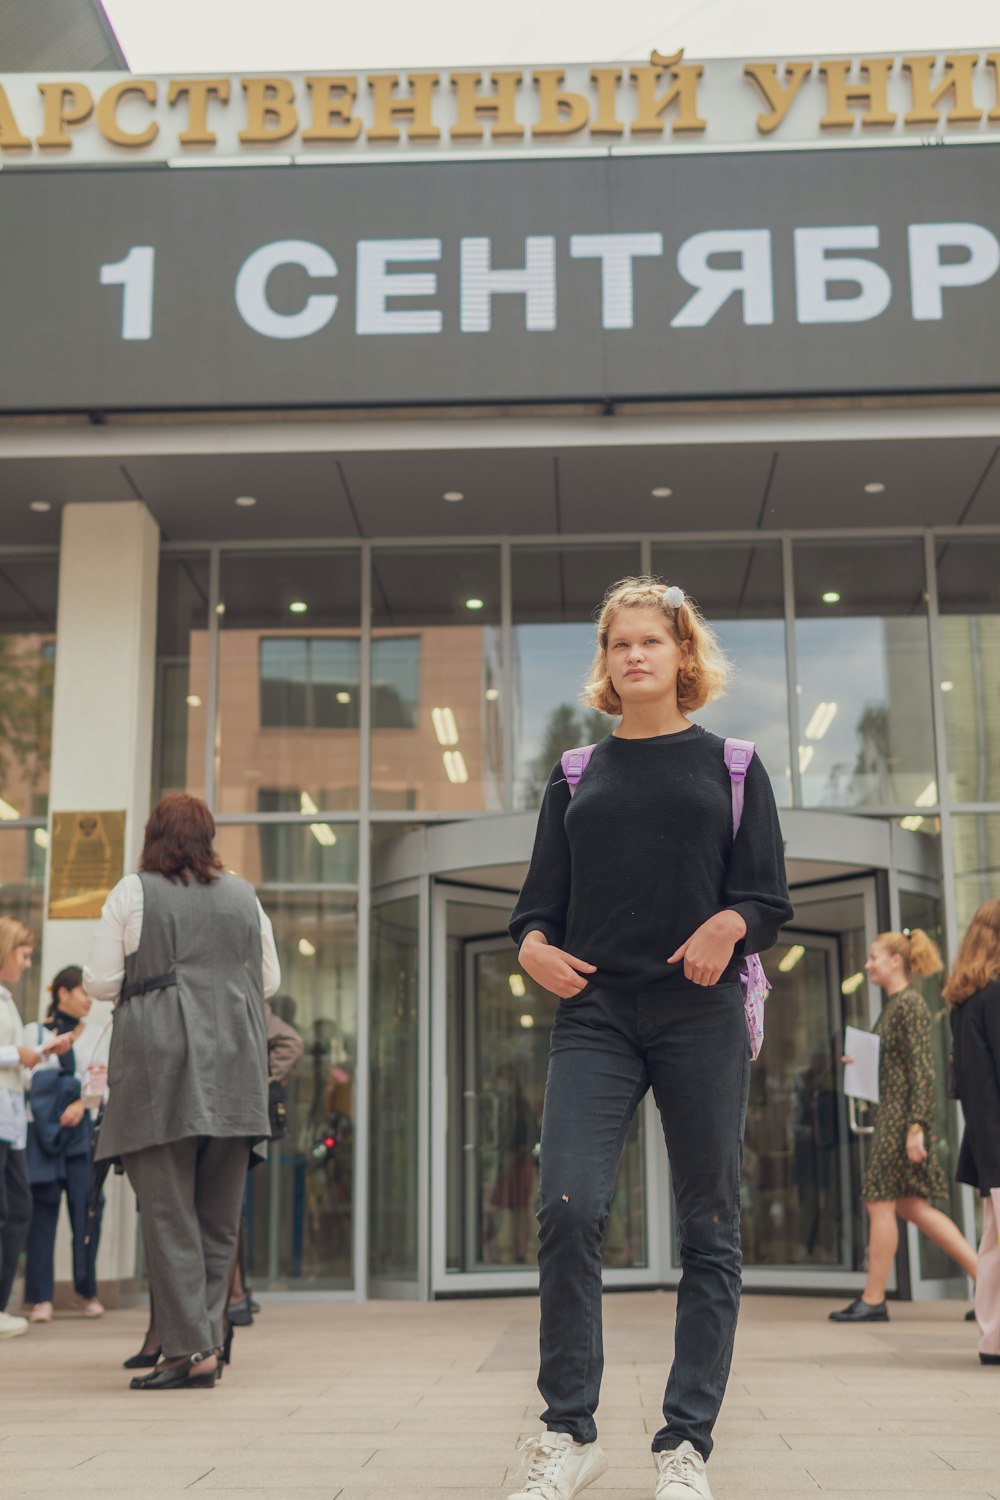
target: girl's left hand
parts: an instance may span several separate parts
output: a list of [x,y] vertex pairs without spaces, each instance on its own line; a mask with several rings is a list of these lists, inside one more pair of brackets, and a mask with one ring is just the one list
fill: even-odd
[[68,1104],[60,1117],[60,1126],[64,1128],[74,1128],[82,1121],[85,1110],[85,1106],[81,1098]]
[[906,1148],[908,1159],[915,1164],[919,1164],[925,1161],[928,1157],[923,1130],[908,1133],[906,1140]]
[[670,965],[683,959],[685,976],[697,985],[714,986],[731,960],[736,943],[746,934],[747,928],[744,918],[736,911],[728,909],[714,915],[699,927],[685,943],[681,945],[667,961]]

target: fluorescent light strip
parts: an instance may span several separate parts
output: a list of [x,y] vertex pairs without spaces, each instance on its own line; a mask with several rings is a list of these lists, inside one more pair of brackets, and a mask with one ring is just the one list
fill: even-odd
[[827,702],[823,701],[818,704],[805,730],[805,738],[818,741],[823,738],[828,731],[838,710],[837,702]]
[[436,737],[440,745],[447,747],[456,745],[459,740],[459,736],[456,719],[453,710],[449,707],[436,707],[431,709],[431,719]]
[[779,962],[778,967],[779,971],[786,974],[792,972],[804,956],[806,951],[804,947],[800,945],[794,945],[788,949],[784,958]]
[[461,751],[448,750],[443,753],[444,768],[449,781],[453,784],[466,784],[469,779],[468,769]]

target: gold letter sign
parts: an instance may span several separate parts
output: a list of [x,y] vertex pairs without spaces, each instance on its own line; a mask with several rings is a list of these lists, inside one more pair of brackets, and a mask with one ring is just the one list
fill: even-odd
[[50,919],[86,919],[99,917],[106,897],[124,873],[125,811],[103,811],[99,812],[58,812],[53,814],[48,915]]

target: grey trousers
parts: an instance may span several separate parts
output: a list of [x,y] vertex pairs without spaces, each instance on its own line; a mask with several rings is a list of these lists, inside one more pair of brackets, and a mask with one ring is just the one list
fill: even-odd
[[141,1222],[158,1337],[165,1359],[221,1346],[231,1266],[238,1238],[241,1207],[249,1159],[249,1141],[244,1138],[192,1137],[122,1155],[123,1165],[139,1200]]

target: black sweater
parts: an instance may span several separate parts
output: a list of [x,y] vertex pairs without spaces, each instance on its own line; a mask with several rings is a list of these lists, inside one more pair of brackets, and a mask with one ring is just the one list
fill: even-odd
[[518,946],[529,931],[540,930],[549,942],[598,967],[593,982],[613,987],[687,984],[681,963],[669,967],[665,961],[709,917],[728,907],[741,913],[748,929],[720,983],[734,979],[741,954],[769,949],[793,913],[788,897],[781,833],[769,778],[755,755],[745,781],[745,801],[740,833],[733,841],[731,785],[721,738],[697,726],[674,734],[631,740],[610,736],[598,744],[572,799],[560,765],[554,768],[543,800],[530,868],[508,928]]
[[994,980],[950,1010],[955,1083],[965,1118],[965,1128],[956,1171],[957,1180],[974,1186],[984,1195],[993,1188],[1000,1188],[1000,981]]

